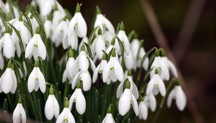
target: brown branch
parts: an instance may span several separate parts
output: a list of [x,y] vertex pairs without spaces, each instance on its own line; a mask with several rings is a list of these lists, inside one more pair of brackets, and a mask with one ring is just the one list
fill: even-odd
[[179,62],[180,62],[182,58],[185,53],[188,46],[193,35],[199,19],[202,13],[206,0],[192,0],[192,2],[189,9],[184,21],[183,25],[179,33],[178,37],[174,46],[172,50],[173,50],[175,56],[177,56],[179,57],[176,57],[176,61]]
[[179,80],[181,85],[185,91],[185,92],[187,96],[188,103],[187,105],[190,111],[197,123],[205,123],[205,121],[202,115],[198,110],[196,105],[190,92],[188,88],[185,83],[185,81],[183,77],[181,72],[176,63],[176,61],[172,53],[165,37],[158,22],[157,18],[155,14],[152,6],[148,0],[140,0],[142,7],[147,19],[154,34],[157,42],[159,46],[165,49],[167,53],[167,55],[170,59],[176,65],[179,75]]

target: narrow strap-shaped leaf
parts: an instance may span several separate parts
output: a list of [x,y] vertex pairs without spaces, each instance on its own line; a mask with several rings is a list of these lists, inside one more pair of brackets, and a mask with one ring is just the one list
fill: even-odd
[[85,45],[88,51],[89,57],[92,59],[93,58],[91,49],[88,44],[84,42]]

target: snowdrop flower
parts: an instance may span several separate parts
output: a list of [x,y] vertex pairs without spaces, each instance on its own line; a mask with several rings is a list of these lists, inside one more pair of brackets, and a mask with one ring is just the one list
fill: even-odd
[[55,42],[55,46],[58,47],[62,42],[63,41],[68,29],[69,20],[68,22],[67,17],[63,18],[63,19],[56,28],[57,29],[53,30],[52,40],[54,44]]
[[91,89],[91,76],[89,72],[87,71],[81,71],[77,73],[72,82],[72,89],[74,89],[79,81],[80,79],[82,82],[84,92],[85,91],[87,91]]
[[[101,73],[102,74],[104,69],[107,64],[107,59],[106,61],[107,57],[107,56],[104,52],[102,60],[95,70],[93,76],[93,83],[95,83],[98,77],[98,73]],[[111,80],[109,80],[105,83],[110,84]]]
[[156,109],[157,104],[155,96],[151,93],[150,95],[146,95],[144,98],[144,102],[146,105],[148,110],[149,107],[150,108],[152,112],[153,110],[153,113]]
[[59,9],[55,9],[57,10],[54,10],[53,15],[52,22],[52,26],[53,32],[59,24],[62,18],[64,18],[66,16],[65,12],[63,12]]
[[148,109],[142,97],[140,97],[139,108],[139,118],[145,120],[147,119],[148,113]]
[[80,11],[80,6],[78,3],[76,7],[76,12],[75,14],[71,20],[69,24],[69,30],[68,35],[72,34],[73,32],[74,31],[75,31],[77,36],[81,37],[85,37],[87,33],[87,25]]
[[103,34],[103,38],[105,42],[107,48],[109,45],[110,45],[112,40],[115,36],[115,34],[108,31],[107,31]]
[[135,98],[138,99],[139,97],[139,92],[137,87],[132,78],[132,72],[130,71],[128,71],[128,75],[124,81],[120,83],[117,89],[117,93],[116,97],[118,98],[122,95],[123,91],[124,85],[127,81],[129,81],[131,86],[130,85],[130,89]]
[[131,51],[130,50],[128,55],[125,51],[124,56],[125,65],[127,69],[133,69],[134,68],[135,60]]
[[74,51],[70,48],[68,52],[69,57],[67,62],[66,67],[63,73],[62,83],[63,82],[64,82],[68,79],[69,80],[73,80],[74,76],[75,78],[76,73],[73,73],[73,69],[75,64]]
[[102,123],[115,123],[115,121],[112,114],[112,104],[111,104],[108,109],[107,112],[106,116],[105,117],[102,121]]
[[54,94],[54,90],[52,86],[51,86],[49,91],[49,95],[47,100],[45,104],[44,112],[45,112],[46,119],[51,120],[55,115],[56,120],[58,118],[59,114],[59,110],[60,110],[58,102]]
[[44,61],[46,57],[46,48],[43,42],[39,33],[40,29],[39,31],[39,27],[38,26],[36,33],[35,35],[34,33],[34,35],[27,45],[25,54],[25,58],[29,58],[29,59],[33,56],[36,61],[38,58],[39,57],[41,57]]
[[101,27],[99,28],[103,30],[101,30],[102,32],[103,35],[105,31],[106,33],[106,29],[107,30],[112,33],[114,34],[115,32],[115,30],[111,22],[105,17],[103,16],[105,15],[102,15],[99,7],[97,5],[96,12],[97,14],[96,19],[94,24],[94,28],[99,27]]
[[7,67],[5,71],[2,75],[0,79],[0,92],[2,92],[2,91],[6,94],[10,93],[9,92],[14,94],[17,88],[17,79],[15,73],[13,64],[11,60],[10,60]]
[[152,77],[147,86],[146,93],[148,95],[152,93],[155,95],[156,95],[160,92],[161,95],[164,96],[166,95],[166,89],[164,83],[160,77],[158,73],[158,69],[155,70],[155,75]]
[[106,82],[110,79],[114,82],[118,80],[121,81],[123,81],[123,71],[122,67],[119,62],[116,54],[115,49],[113,49],[111,55],[111,57],[106,66],[104,69],[103,74],[103,82]]
[[69,101],[69,109],[71,110],[73,106],[73,103],[75,103],[77,112],[81,115],[85,112],[86,108],[86,101],[81,89],[81,85],[82,87],[81,82],[80,80],[77,84],[76,88],[74,92]]
[[38,91],[39,87],[41,91],[43,93],[45,93],[46,88],[46,84],[44,76],[40,70],[39,66],[39,62],[40,61],[36,60],[34,66],[34,67],[28,78],[28,91],[31,93],[33,90]]
[[[121,22],[119,31],[117,35],[117,36],[121,41],[124,47],[124,49],[127,55],[129,54],[130,50],[130,45],[129,40],[124,30],[124,24],[122,23]],[[115,47],[117,51],[118,54],[122,54],[121,53],[120,47],[117,40],[115,43]]]
[[176,100],[176,104],[179,110],[182,111],[183,111],[186,105],[186,96],[180,85],[176,85],[172,91],[170,93],[168,97],[167,104],[168,107],[170,107],[172,102],[172,99],[175,99]]
[[164,49],[161,49],[161,53],[162,57],[161,56],[162,63],[163,61],[166,66],[167,66],[168,70],[170,70],[175,77],[177,78],[178,76],[177,70],[175,66],[166,56],[166,51],[165,53]]
[[98,59],[101,60],[103,55],[103,49],[105,52],[106,47],[105,46],[105,42],[102,36],[102,31],[99,27],[98,32],[98,34],[95,39],[92,45],[93,47],[92,48],[94,49]]
[[130,83],[128,80],[125,84],[125,88],[126,87],[124,91],[119,100],[118,108],[119,114],[123,116],[130,110],[131,104],[132,104],[133,109],[137,117],[139,112],[138,109],[139,111],[138,106],[138,104],[136,99],[132,93],[130,89]]
[[0,40],[0,52],[3,48],[3,55],[7,58],[9,59],[15,56],[15,50],[16,50],[14,42],[12,40],[11,34],[8,32],[6,32],[2,38]]
[[44,25],[45,31],[47,38],[51,38],[53,32],[52,31],[52,24],[51,19],[52,21],[52,15],[48,15],[46,21],[45,19]]
[[[143,44],[143,41],[139,41],[138,39],[133,39],[131,43],[131,51],[135,60],[138,62],[134,64],[137,64],[134,66],[136,69],[136,65],[139,69],[140,67],[142,58],[143,58],[146,53],[143,47],[142,48]],[[147,57],[146,60],[144,62],[142,67],[146,70],[148,69],[149,60]]]
[[163,63],[161,56],[160,55],[160,50],[158,49],[157,51],[156,49],[155,56],[154,60],[151,66],[152,72],[151,70],[150,75],[151,79],[155,74],[154,70],[155,71],[157,68],[158,70],[159,74],[162,80],[169,80],[170,77],[169,72],[167,65],[167,63],[166,65],[164,61]]
[[42,17],[44,17],[51,13],[52,10],[55,5],[55,1],[57,0],[45,0],[42,5],[41,10],[40,12]]
[[26,123],[26,115],[25,111],[23,107],[21,97],[18,101],[18,103],[15,109],[14,108],[13,117],[13,123]]
[[75,120],[71,112],[70,112],[68,99],[66,98],[65,97],[64,108],[62,112],[57,119],[56,123],[75,123]]
[[66,49],[70,47],[75,50],[77,50],[78,44],[78,37],[75,32],[74,30],[69,33],[68,31],[67,33],[64,37],[63,40],[62,44],[63,42],[63,48]]

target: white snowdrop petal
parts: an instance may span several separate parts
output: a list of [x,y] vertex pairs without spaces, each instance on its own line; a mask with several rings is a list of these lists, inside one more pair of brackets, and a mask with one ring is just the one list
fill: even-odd
[[53,96],[49,95],[47,101],[46,101],[44,110],[46,118],[49,120],[51,120],[53,118],[54,114],[54,110],[52,97]]
[[57,119],[59,115],[60,107],[59,109],[59,104],[57,100],[53,94],[53,99],[52,97],[53,101],[53,105],[55,117]]
[[115,32],[115,30],[112,24],[108,19],[103,16],[103,21],[109,31],[114,34]]
[[13,86],[11,92],[12,93],[14,94],[16,92],[17,86],[17,80],[14,70],[12,71],[13,81]]
[[153,77],[148,84],[147,86],[146,93],[147,95],[151,94],[154,88],[155,80]]
[[86,72],[81,72],[80,77],[83,83],[83,90],[86,91],[90,90],[91,86],[91,77],[88,71]]
[[33,69],[29,76],[28,81],[28,91],[31,93],[33,90],[35,86],[35,84],[36,80],[35,82],[36,76],[36,72],[35,74],[36,70],[34,67]]
[[178,73],[176,68],[174,64],[169,60],[168,61],[170,68],[171,71],[176,78],[178,77]]
[[75,88],[77,83],[80,78],[80,72],[78,72],[75,76],[71,84],[73,90]]
[[167,106],[170,107],[171,106],[174,95],[175,92],[174,89],[169,93],[167,100]]
[[81,114],[81,115],[85,112],[86,108],[86,101],[84,96],[81,90],[82,89],[79,89],[79,93],[77,94],[76,101],[76,108],[79,114]]
[[1,77],[2,84],[1,82],[2,86],[2,91],[7,94],[7,93],[11,92],[11,91],[13,88],[13,80],[14,82],[13,77],[13,70],[11,68],[7,68],[4,73],[4,76]]
[[38,40],[38,53],[40,57],[44,60],[45,60],[46,56],[46,52],[47,54],[46,49],[46,48],[42,40],[41,41],[41,36]]
[[129,89],[125,89],[123,93],[120,98],[119,102],[118,107],[119,114],[123,116],[129,111],[131,103],[131,93]]
[[164,83],[161,79],[159,79],[158,84],[159,89],[162,96],[165,96],[166,94],[166,89]]
[[97,68],[95,70],[93,76],[93,82],[94,84],[97,80],[100,66],[100,63]]
[[151,93],[149,97],[150,99],[150,107],[153,112],[156,110],[157,103],[156,100],[155,96],[152,94]]
[[124,82],[121,82],[118,87],[117,90],[116,97],[119,98],[122,94],[123,92]]
[[77,17],[78,21],[77,19],[78,24],[77,27],[78,25],[77,29],[78,33],[77,31],[79,37],[85,37],[87,33],[87,25],[81,13],[79,12],[80,13],[75,13],[79,16]]
[[186,105],[186,96],[181,87],[179,86],[177,86],[176,89],[176,104],[179,110],[182,111],[183,111]]
[[132,106],[134,111],[136,115],[137,117],[139,113],[138,105],[137,101],[133,94],[131,94],[132,98]]
[[79,66],[82,72],[83,71],[87,71],[89,67],[89,62],[87,57],[86,56],[85,52],[83,51],[81,51],[79,55]]
[[148,111],[146,105],[142,100],[139,104],[139,117],[144,120],[146,120],[148,115]]
[[35,36],[28,42],[25,52],[25,58],[30,58],[32,55],[34,48],[35,40]]
[[37,82],[39,82],[39,86],[42,93],[45,93],[46,89],[46,84],[44,76],[38,67],[38,74],[37,72],[39,81]]
[[122,81],[123,79],[123,70],[121,66],[117,60],[114,64],[114,71],[116,76],[119,81]]
[[10,35],[8,34],[4,34],[8,36],[6,37],[5,37],[3,49],[4,56],[9,59],[12,57],[14,57],[15,53],[15,48],[11,38],[10,39]]

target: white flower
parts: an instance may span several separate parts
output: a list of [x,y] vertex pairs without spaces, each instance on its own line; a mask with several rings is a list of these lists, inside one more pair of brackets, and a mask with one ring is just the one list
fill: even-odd
[[116,54],[115,50],[112,50],[112,55],[105,68],[104,67],[103,76],[103,82],[107,82],[110,78],[113,82],[117,81],[117,79],[120,81],[124,80],[123,79],[123,71],[122,67],[119,62],[117,57]]
[[36,32],[36,28],[40,25],[39,24],[37,20],[33,15],[32,13],[29,13],[28,16],[29,17],[31,22],[33,34],[34,33]]
[[102,29],[102,33],[103,35],[105,31],[106,33],[106,29],[107,30],[112,33],[114,34],[115,32],[115,30],[111,22],[105,17],[103,17],[105,16],[101,14],[99,7],[97,7],[97,11],[98,13],[96,17],[95,23],[94,24],[94,28],[98,27],[98,26]]
[[115,123],[115,121],[112,114],[111,113],[107,113],[105,117],[102,122],[103,123]]
[[132,76],[128,76],[124,81],[120,83],[117,89],[117,93],[116,97],[118,98],[122,95],[123,91],[124,85],[127,81],[129,81],[131,86],[130,85],[130,89],[136,99],[140,98],[139,97],[139,93],[138,89],[136,85],[132,79]]
[[[94,71],[93,78],[93,83],[95,83],[98,77],[98,73],[103,73],[103,71],[106,65],[107,65],[107,61],[104,59],[103,59]],[[111,80],[109,81],[105,82],[108,84],[110,84]]]
[[55,1],[57,0],[44,0],[43,4],[40,5],[42,5],[40,13],[41,13],[41,16],[45,17],[46,16],[51,13],[51,12],[53,8],[54,5],[55,7]]
[[64,82],[68,79],[69,80],[73,80],[73,78],[74,78],[76,74],[74,72],[73,74],[73,69],[75,61],[74,57],[69,57],[68,61],[67,62],[66,67],[63,73],[62,83],[63,82]]
[[44,110],[46,118],[49,120],[51,120],[55,115],[56,120],[58,118],[59,114],[59,110],[60,110],[58,102],[54,94],[54,91],[52,87],[50,89],[50,95],[48,97],[47,101],[46,101]]
[[69,109],[71,110],[73,106],[73,103],[75,103],[77,112],[81,115],[85,112],[86,108],[86,101],[81,89],[82,88],[76,88],[74,92],[69,101]]
[[36,68],[35,66],[29,76],[28,81],[28,91],[31,93],[33,90],[38,91],[39,87],[41,91],[43,93],[45,93],[46,88],[46,84],[44,76],[40,70],[41,69],[37,66]]
[[74,29],[73,31],[69,32],[71,33],[67,32],[68,33],[64,36],[63,41],[63,48],[66,49],[70,47],[75,50],[77,50],[78,44],[78,37],[75,32]]
[[18,103],[13,113],[13,123],[26,123],[26,114],[24,109],[22,105],[22,103]]
[[162,62],[165,62],[163,63],[168,66],[166,67],[171,71],[173,75],[177,78],[178,76],[177,70],[174,64],[165,56],[163,56],[162,58],[161,56]]
[[133,109],[137,117],[139,111],[138,110],[138,104],[136,99],[132,93],[130,89],[126,88],[121,96],[119,100],[118,109],[120,115],[124,116],[129,110],[131,106],[131,103],[133,108]]
[[186,96],[180,85],[175,86],[174,88],[170,93],[168,97],[167,104],[168,107],[170,107],[172,102],[172,99],[175,99],[176,100],[176,104],[179,110],[182,111],[183,111],[186,105]]
[[149,108],[150,108],[152,112],[153,110],[153,113],[156,109],[157,104],[155,96],[151,93],[150,95],[146,95],[144,98],[144,101],[148,109]]
[[73,33],[73,31],[75,31],[77,36],[81,37],[85,37],[87,33],[87,25],[80,11],[80,6],[81,5],[77,4],[76,11],[75,15],[74,15],[69,24],[69,31],[68,35],[69,35]]
[[105,46],[105,42],[101,34],[101,28],[100,30],[99,28],[100,34],[98,34],[94,41],[92,45],[93,47],[92,48],[94,49],[98,59],[101,60],[103,55],[103,49],[105,52],[106,47]]
[[51,38],[52,32],[52,22],[51,21],[47,19],[44,24],[45,31],[47,38]]
[[147,119],[148,113],[148,109],[144,101],[140,101],[139,104],[139,118],[145,120]]
[[64,108],[62,112],[57,119],[56,123],[75,123],[75,120],[71,112],[70,112],[68,99],[66,97],[64,103]]
[[61,19],[65,17],[65,13],[61,11],[58,9],[59,10],[55,10],[53,14],[52,22],[52,26],[53,32],[59,24],[61,20]]
[[159,72],[159,74],[162,80],[169,80],[170,77],[169,72],[167,65],[167,63],[166,65],[164,61],[163,63],[161,56],[156,56],[154,59],[154,60],[151,66],[152,72],[151,70],[150,75],[151,79],[155,74],[154,70],[155,71],[157,68]]
[[34,34],[34,35],[30,41],[29,42],[26,48],[25,57],[25,58],[29,58],[29,59],[33,56],[35,60],[37,60],[39,56],[40,56],[44,61],[46,57],[46,48],[41,38],[40,34]]
[[164,83],[158,74],[155,74],[149,82],[147,86],[146,93],[148,95],[152,93],[155,95],[156,95],[160,92],[161,95],[164,96],[166,95],[166,89]]
[[128,53],[130,54],[124,53],[124,57],[125,65],[127,69],[133,69],[134,68],[135,60],[131,51]]
[[11,93],[15,93],[15,92],[17,88],[17,80],[14,70],[10,67],[8,67],[2,75],[0,79],[0,92],[2,92],[2,91],[6,94],[10,92]]
[[68,107],[65,107],[62,112],[57,119],[56,123],[75,123],[75,120],[73,116]]
[[0,40],[0,51],[1,51],[3,47],[3,55],[7,58],[9,59],[15,56],[15,52],[16,48],[15,50],[15,45],[13,41],[12,40],[11,35],[9,33],[5,33],[4,35]]
[[107,31],[103,34],[103,38],[105,41],[105,43],[108,47],[109,45],[109,43],[110,45],[112,40],[115,36],[115,34],[110,32],[111,31]]
[[76,86],[79,80],[82,80],[83,88],[84,91],[86,91],[90,90],[91,86],[91,76],[89,72],[87,71],[81,71],[77,73],[72,82],[72,88],[73,90]]
[[56,48],[57,47],[61,44],[64,39],[65,35],[66,36],[68,28],[69,21],[67,20],[62,20],[59,24],[55,30],[53,30],[52,40],[55,44]]

